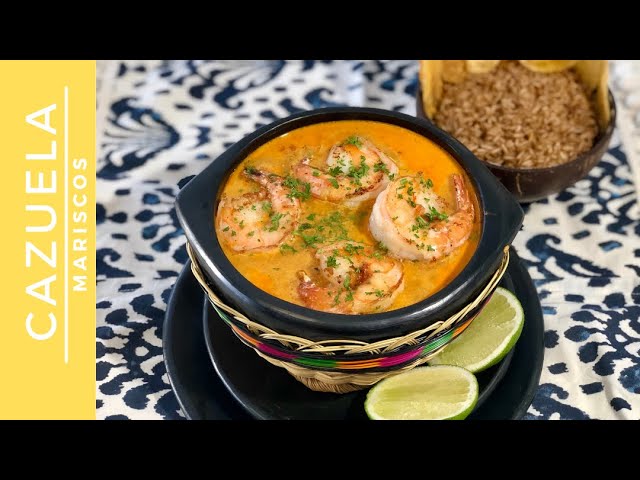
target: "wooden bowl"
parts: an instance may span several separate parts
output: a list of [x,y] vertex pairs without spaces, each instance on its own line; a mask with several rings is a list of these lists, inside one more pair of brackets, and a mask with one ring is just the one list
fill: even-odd
[[[566,163],[542,168],[516,168],[497,165],[481,160],[520,203],[527,203],[542,199],[548,196],[557,194],[586,176],[591,169],[598,163],[608,148],[615,125],[616,117],[616,107],[613,95],[609,89],[609,99],[611,115],[609,123],[604,131],[599,132],[591,149]],[[421,89],[419,88],[416,97],[416,108],[417,116],[435,125],[433,121],[426,116],[423,107]]]

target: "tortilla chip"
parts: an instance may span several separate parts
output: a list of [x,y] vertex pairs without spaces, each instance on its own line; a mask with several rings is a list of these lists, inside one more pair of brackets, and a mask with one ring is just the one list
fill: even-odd
[[466,66],[467,72],[476,74],[487,73],[491,71],[499,64],[500,60],[466,60]]
[[466,68],[464,60],[445,60],[441,62],[443,63],[442,72],[442,78],[444,82],[451,83],[458,83],[463,81],[466,76]]
[[439,105],[439,101],[442,95],[442,60],[420,60],[419,78],[421,87],[422,95],[423,108],[426,114],[429,118],[433,118]]
[[540,73],[552,73],[564,71],[575,66],[580,61],[576,60],[518,60],[521,64],[530,70]]

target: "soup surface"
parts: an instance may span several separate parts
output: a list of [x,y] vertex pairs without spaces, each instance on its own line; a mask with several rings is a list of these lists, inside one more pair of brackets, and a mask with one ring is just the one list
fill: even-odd
[[[216,232],[225,254],[238,271],[256,286],[272,295],[292,303],[320,310],[342,313],[374,313],[402,308],[427,298],[447,285],[466,265],[476,249],[480,234],[481,216],[475,191],[464,170],[451,156],[430,140],[398,126],[372,121],[338,121],[311,125],[292,131],[261,146],[240,163],[230,175],[224,187],[216,214]],[[466,193],[469,205],[462,208]]]

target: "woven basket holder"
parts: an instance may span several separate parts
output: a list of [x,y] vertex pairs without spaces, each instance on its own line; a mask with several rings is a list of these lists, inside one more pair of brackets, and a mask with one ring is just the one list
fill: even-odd
[[[233,323],[243,326],[245,333],[263,342],[276,345],[293,353],[302,354],[307,353],[322,354],[328,358],[337,355],[343,356],[369,354],[373,356],[382,356],[386,353],[396,352],[404,347],[415,346],[464,324],[457,333],[461,333],[488,300],[498,285],[507,268],[509,261],[509,246],[505,246],[502,262],[490,280],[479,293],[476,298],[446,320],[436,322],[424,328],[400,337],[390,338],[370,343],[354,340],[345,339],[314,341],[291,335],[281,334],[251,319],[224,303],[211,288],[196,260],[191,247],[187,242],[187,251],[191,260],[191,268],[193,274],[207,295],[209,300],[218,314],[223,319],[228,315],[232,317]],[[407,364],[403,364],[390,370],[370,372],[349,372],[310,368],[272,357],[259,350],[238,335],[234,328],[236,336],[266,361],[289,372],[294,378],[312,390],[323,392],[344,393],[355,391],[368,387],[385,378],[413,368],[426,362],[445,348],[447,343]],[[477,310],[470,320],[469,313]]]

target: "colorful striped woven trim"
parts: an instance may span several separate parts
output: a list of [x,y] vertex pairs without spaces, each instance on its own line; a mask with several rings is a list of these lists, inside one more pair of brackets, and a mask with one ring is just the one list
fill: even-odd
[[237,337],[247,345],[270,357],[305,367],[316,369],[337,371],[370,370],[384,370],[406,364],[431,353],[445,345],[464,331],[479,312],[477,312],[463,323],[433,338],[428,339],[425,344],[410,350],[395,354],[384,355],[369,359],[349,360],[325,358],[314,358],[301,352],[294,352],[268,344],[252,335],[249,331],[238,326],[219,308],[213,305],[219,316],[230,326]]

